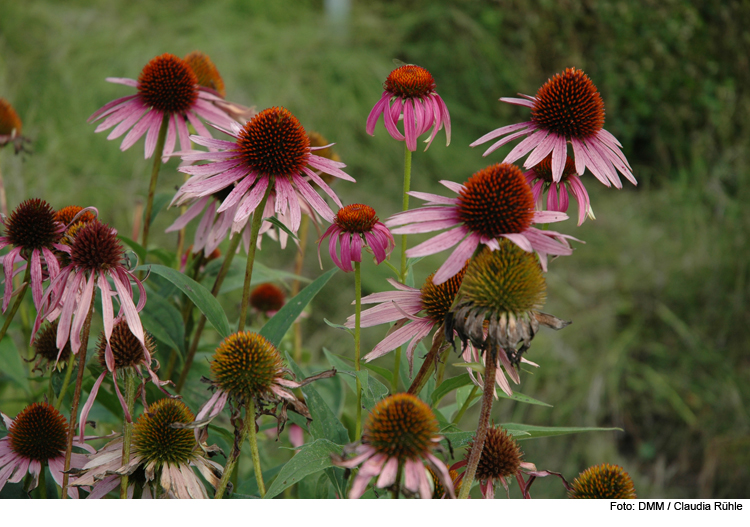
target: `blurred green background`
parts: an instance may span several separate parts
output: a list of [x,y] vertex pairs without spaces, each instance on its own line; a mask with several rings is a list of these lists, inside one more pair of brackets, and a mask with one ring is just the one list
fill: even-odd
[[[317,130],[330,139],[358,184],[340,182],[334,188],[345,203],[363,202],[374,206],[382,220],[400,209],[404,146],[392,140],[379,122],[374,138],[365,134],[365,121],[396,58],[429,69],[451,113],[453,139],[446,149],[442,132],[428,151],[414,154],[413,190],[442,192],[438,179],[460,181],[509,152],[509,145],[485,159],[468,144],[491,129],[528,119],[528,110],[497,102],[498,97],[533,93],[552,75],[572,65],[585,70],[601,92],[607,111],[605,127],[620,140],[640,185],[619,191],[602,187],[589,173],[585,178],[597,219],[577,228],[572,218],[558,229],[586,241],[570,256],[550,265],[547,311],[574,323],[562,333],[541,332],[528,356],[542,367],[522,374],[521,392],[554,405],[546,408],[499,401],[493,413],[496,422],[522,422],[545,426],[615,426],[625,430],[522,442],[526,457],[540,468],[562,472],[571,479],[592,463],[619,463],[633,476],[639,497],[750,497],[750,330],[750,271],[748,158],[750,115],[750,2],[630,1],[471,1],[421,0],[381,2],[222,0],[110,1],[105,2],[24,0],[0,6],[0,94],[14,105],[33,144],[33,156],[13,156],[7,148],[0,155],[10,209],[26,198],[41,197],[57,207],[73,204],[98,206],[103,219],[130,236],[136,203],[145,199],[151,162],[143,159],[143,140],[124,153],[85,119],[108,101],[132,93],[125,87],[104,82],[105,77],[136,77],[149,59],[166,51],[181,56],[198,48],[211,56],[225,80],[228,100],[259,107],[286,106],[310,130]],[[314,364],[323,364],[321,347],[351,355],[351,343],[322,322],[322,316],[340,324],[352,311],[353,277],[339,272],[314,304],[314,314],[304,323],[305,345]],[[11,416],[25,405],[7,372],[0,371],[0,406]],[[294,248],[281,251],[267,240],[259,257],[264,264],[292,271]],[[364,263],[364,293],[388,289],[386,270]],[[173,209],[158,216],[153,240],[174,251],[175,238],[162,233],[178,214]],[[183,179],[173,159],[163,169],[158,190],[170,194]],[[563,497],[558,481],[535,482],[535,497]],[[422,261],[417,268],[418,286],[448,253]],[[384,327],[364,330],[365,352],[383,337]],[[313,278],[321,273],[313,250],[309,250],[303,275]],[[471,412],[461,422],[469,430],[477,420]],[[324,268],[333,265],[324,253]]]

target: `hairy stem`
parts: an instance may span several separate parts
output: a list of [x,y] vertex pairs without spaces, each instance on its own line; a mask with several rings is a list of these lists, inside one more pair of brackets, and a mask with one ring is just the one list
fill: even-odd
[[257,441],[257,437],[255,419],[255,407],[254,400],[251,398],[246,411],[246,418],[247,422],[246,427],[248,430],[248,436],[251,447],[251,453],[256,481],[258,486],[259,492],[261,499],[265,496],[266,491],[263,478]]
[[[136,388],[135,377],[135,373],[127,370],[124,372],[125,382],[125,396],[127,408],[132,419],[134,413],[134,407]],[[124,466],[128,464],[130,460],[130,452],[133,424],[125,419],[123,423],[123,436],[122,465]],[[128,475],[126,474],[121,477],[120,499],[127,499]]]
[[439,326],[436,330],[432,345],[421,367],[408,390],[408,393],[414,395],[418,396],[424,386],[435,368],[435,363],[444,340],[442,326]]
[[[154,197],[159,173],[162,162],[162,157],[168,126],[169,114],[165,112],[161,124],[154,153],[154,159],[149,187],[143,228],[142,243],[141,243],[145,250],[148,250],[148,241]],[[181,256],[178,253],[178,258]]]

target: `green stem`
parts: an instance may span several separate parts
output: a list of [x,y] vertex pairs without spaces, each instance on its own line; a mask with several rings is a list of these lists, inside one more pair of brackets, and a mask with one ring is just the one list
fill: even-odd
[[[135,373],[128,370],[124,371],[125,383],[125,398],[128,411],[132,420],[134,413],[134,406],[136,390]],[[124,420],[123,427],[123,438],[122,461],[122,466],[128,465],[130,459],[130,451],[133,426],[132,422]],[[121,480],[120,499],[127,499],[128,479],[128,474],[121,476]]]
[[[206,319],[203,315],[198,321],[193,339],[185,359],[185,363],[178,381],[175,387],[175,392],[180,393],[183,387],[195,356],[202,332],[206,323]],[[215,281],[211,293],[215,298],[218,294],[222,284],[230,268],[238,246],[242,238],[241,233],[237,233],[231,239],[223,262]]]
[[72,402],[69,421],[65,457],[61,498],[66,500],[68,496],[67,491],[69,480],[69,473],[72,451],[72,444],[74,436],[76,433],[76,419],[80,400],[82,383],[85,371],[86,357],[94,305],[95,295],[92,296],[88,312],[82,329],[81,346],[79,350],[78,367],[77,377]]
[[497,348],[491,347],[485,350],[486,358],[483,398],[477,429],[473,441],[473,445],[468,460],[461,486],[461,490],[458,499],[464,499],[468,498],[481,456],[489,426],[491,412],[494,394],[495,377],[497,365]]
[[59,410],[64,396],[70,383],[74,366],[75,358],[75,354],[71,353],[68,362],[66,366],[66,371],[62,386],[58,396],[54,403],[54,408]]
[[47,499],[46,475],[46,462],[44,462],[41,467],[38,484],[39,491],[39,495],[40,499]]
[[254,401],[251,397],[246,412],[246,416],[249,440],[251,447],[251,453],[256,480],[261,498],[265,497],[266,491],[263,478],[257,441],[257,436],[255,422],[255,405]]
[[[20,291],[17,293],[16,298],[9,312],[6,317],[5,322],[0,332],[0,342],[5,335],[14,317],[20,306],[29,286],[31,262],[28,260],[25,273]],[[13,287],[12,283],[6,283],[5,287]]]
[[235,442],[226,465],[219,484],[216,488],[214,499],[222,499],[228,483],[238,461],[241,451],[242,446],[250,434],[251,448],[256,479],[261,497],[265,496],[265,489],[260,468],[260,462],[257,447],[257,441],[255,427],[255,407],[254,400],[248,397],[250,401],[246,407],[245,420],[239,438],[235,438]]
[[439,365],[436,377],[436,384],[435,388],[437,388],[442,382],[444,378],[448,358],[450,351],[450,347],[446,347],[441,356],[440,355]]
[[[299,249],[295,257],[295,265],[294,272],[296,276],[301,276],[303,266],[309,228],[310,223],[309,216],[303,215],[301,221],[299,232]],[[300,320],[294,321],[294,356],[296,364],[301,364],[302,356],[302,333]],[[291,298],[293,298],[299,293],[301,285],[299,280],[295,278],[292,284],[291,293]]]
[[403,473],[404,468],[403,463],[399,462],[396,479],[396,480],[392,488],[392,499],[399,499],[400,495],[401,481]]
[[269,181],[264,195],[261,201],[254,211],[251,229],[243,291],[242,301],[238,326],[238,332],[244,331],[249,303],[251,289],[250,289],[252,273],[257,245],[257,240],[259,231],[263,218],[263,214],[267,200],[273,186],[273,181]]
[[478,390],[478,386],[474,386],[468,397],[452,421],[452,423],[457,425],[459,423],[463,416],[470,406],[472,401],[475,396]]
[[[355,346],[355,371],[359,372],[361,367],[360,364],[360,336],[361,314],[361,271],[360,262],[354,262],[355,282],[355,330],[354,334]],[[362,385],[358,376],[356,380],[357,399],[356,416],[355,435],[354,440],[357,441],[361,438],[362,422]]]
[[442,328],[442,324],[436,329],[436,333],[431,347],[421,367],[408,390],[408,393],[414,395],[418,396],[424,386],[429,378],[435,367],[435,363],[444,340]]
[[[154,160],[148,194],[143,228],[142,243],[141,243],[145,250],[148,250],[148,241],[154,197],[159,173],[162,162],[162,157],[168,126],[169,114],[165,112],[161,124],[154,153]],[[178,254],[178,258],[182,255]]]

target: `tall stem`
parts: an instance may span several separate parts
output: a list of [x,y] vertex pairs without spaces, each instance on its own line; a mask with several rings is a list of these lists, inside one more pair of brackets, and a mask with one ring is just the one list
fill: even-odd
[[439,359],[439,363],[438,370],[436,376],[436,388],[441,384],[444,378],[448,357],[450,353],[450,347],[446,347]]
[[58,396],[54,403],[54,409],[59,410],[61,404],[66,391],[69,385],[72,375],[72,371],[74,367],[75,358],[75,354],[71,353],[68,362],[66,366],[66,371],[62,386]]
[[265,491],[257,446],[257,440],[255,428],[255,407],[254,400],[248,396],[249,402],[246,406],[246,411],[245,418],[239,438],[235,437],[235,442],[226,465],[221,479],[216,489],[214,499],[222,499],[228,483],[231,476],[239,459],[242,446],[248,436],[250,436],[251,448],[256,479],[261,497],[265,496]]
[[[301,221],[299,233],[299,249],[296,255],[294,272],[296,276],[301,276],[303,266],[310,220],[307,215],[303,215]],[[296,364],[301,364],[302,354],[302,334],[300,321],[296,320],[293,325],[294,331],[294,356]],[[292,299],[299,293],[301,285],[299,280],[295,279],[292,284],[291,293]]]
[[[128,368],[124,371],[125,383],[125,396],[127,408],[131,418],[134,414],[134,407],[136,387],[135,378],[135,373]],[[130,461],[130,452],[133,424],[125,419],[123,423],[123,438],[122,461],[122,466],[127,465]],[[126,474],[121,477],[121,482],[120,499],[127,499],[128,475]]]
[[43,462],[41,465],[41,470],[40,470],[38,486],[39,490],[39,495],[40,499],[47,499],[46,477],[47,463]]
[[[360,336],[361,314],[361,271],[360,262],[354,262],[355,282],[355,331],[354,335],[355,345],[355,371],[360,372]],[[354,440],[357,441],[361,438],[362,416],[362,386],[359,377],[356,377],[357,402],[356,413],[355,435]]]
[[479,388],[475,385],[466,400],[463,404],[454,418],[453,417],[452,423],[457,425],[460,421],[463,416],[470,406],[472,401],[474,398]]
[[147,250],[153,203],[158,177],[162,162],[162,157],[168,126],[169,114],[165,112],[161,124],[154,153],[154,160],[148,194],[144,222],[142,240],[142,246]]
[[487,354],[486,359],[483,396],[481,409],[477,429],[462,482],[458,499],[464,499],[468,498],[477,469],[485,441],[489,425],[492,406],[493,402],[496,370],[497,366],[497,348],[491,347],[484,352]]
[[263,214],[267,200],[273,186],[273,181],[270,180],[264,195],[261,201],[253,213],[253,218],[251,228],[250,242],[249,243],[246,269],[243,290],[243,294],[239,320],[238,327],[238,332],[243,331],[245,326],[250,296],[250,289],[252,273],[257,245],[257,240],[259,231],[263,218]]
[[[22,289],[17,293],[16,298],[9,312],[6,317],[5,322],[0,332],[0,341],[4,337],[14,317],[20,306],[29,286],[31,262],[28,260],[25,273],[22,284]],[[5,284],[5,287],[13,287],[12,281]]]
[[61,499],[67,499],[67,489],[69,480],[69,476],[67,472],[70,468],[73,438],[76,432],[76,420],[81,393],[81,388],[85,370],[87,348],[91,326],[95,295],[92,296],[88,312],[82,329],[81,346],[79,350],[78,366],[78,370],[71,408],[68,431],[64,467],[62,491]]
[[[191,345],[186,356],[184,366],[178,381],[175,387],[176,392],[180,393],[183,387],[195,356],[202,332],[206,323],[206,319],[203,315],[199,320],[197,324]],[[211,292],[214,297],[218,295],[222,284],[231,266],[232,261],[242,237],[240,232],[232,237],[223,262],[215,281]]]
[[249,423],[245,426],[248,428],[248,436],[251,447],[251,453],[256,481],[258,486],[259,492],[261,499],[265,496],[266,491],[263,478],[257,441],[257,437],[255,419],[255,405],[254,401],[251,397],[246,412],[246,419]]
[[[405,153],[404,160],[404,175],[403,188],[402,211],[408,210],[409,206],[409,196],[412,161],[412,153],[404,141],[404,149]],[[408,271],[407,266],[407,259],[406,255],[407,247],[407,234],[401,235],[401,259],[400,274],[401,282],[405,284]],[[399,373],[401,358],[402,348],[398,347],[395,351],[394,358],[394,366],[392,382],[392,393],[398,390]]]
[[415,395],[419,394],[429,378],[435,367],[435,362],[439,355],[440,350],[444,340],[442,326],[439,326],[436,330],[432,345],[421,367],[408,390],[409,394]]

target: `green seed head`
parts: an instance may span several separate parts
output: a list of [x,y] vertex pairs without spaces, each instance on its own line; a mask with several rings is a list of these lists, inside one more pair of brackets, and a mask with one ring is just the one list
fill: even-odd
[[576,499],[637,499],[636,493],[631,477],[620,467],[615,465],[601,464],[587,469],[576,478],[569,493],[569,498]]
[[144,459],[144,465],[155,461],[157,468],[166,464],[173,465],[184,464],[191,460],[194,456],[193,452],[196,446],[193,430],[174,428],[170,425],[174,423],[188,424],[195,420],[195,416],[184,403],[176,399],[164,398],[150,405],[146,411],[135,423],[133,429],[133,451]]
[[216,350],[211,365],[211,369],[216,385],[222,390],[239,399],[249,396],[257,396],[269,390],[279,376],[283,367],[283,363],[280,355],[274,346],[262,336],[253,332],[239,332],[227,337]]

